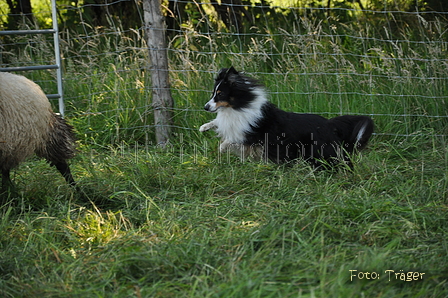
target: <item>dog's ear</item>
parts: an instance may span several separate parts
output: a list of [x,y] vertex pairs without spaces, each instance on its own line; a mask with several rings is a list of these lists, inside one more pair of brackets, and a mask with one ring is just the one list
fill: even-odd
[[224,78],[226,76],[229,69],[225,68],[221,68],[218,73],[217,77],[218,79],[220,78]]
[[217,76],[215,80],[217,81],[222,80],[227,80],[229,75],[229,74],[233,73],[237,73],[237,71],[232,67],[228,68],[221,68],[219,71]]
[[238,74],[238,70],[237,72],[236,70],[232,65],[227,71],[227,75],[234,74]]
[[225,80],[232,84],[235,83],[238,79],[239,74],[233,66],[231,66],[227,71],[225,75]]
[[218,73],[218,77],[217,75],[216,81],[223,80],[232,84],[238,80],[239,73],[236,70],[232,65],[230,68],[222,68]]

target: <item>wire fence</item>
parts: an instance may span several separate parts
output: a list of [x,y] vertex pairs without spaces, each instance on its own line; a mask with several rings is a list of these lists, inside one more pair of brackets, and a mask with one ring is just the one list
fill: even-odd
[[[431,137],[445,137],[448,133],[448,13],[414,9],[400,10],[392,6],[373,9],[366,7],[314,7],[307,1],[299,1],[295,6],[280,6],[281,2],[258,2],[224,1],[178,1],[171,0],[163,2],[167,30],[167,46],[172,95],[175,101],[173,129],[175,133],[189,133],[196,136],[198,127],[212,117],[203,111],[203,104],[209,99],[215,74],[220,68],[232,65],[265,83],[271,101],[286,110],[326,115],[355,114],[371,115],[374,119],[378,136],[405,137],[423,135]],[[149,142],[153,137],[154,122],[149,71],[148,48],[145,38],[144,13],[140,1],[120,0],[101,4],[59,5],[60,43],[64,73],[64,95],[67,105],[67,115],[80,133],[88,139],[106,143],[130,140]],[[20,66],[52,63],[52,40],[42,36],[19,36],[1,39],[0,67]],[[53,71],[26,72],[26,75],[41,85],[48,94],[55,89]],[[34,29],[43,27],[52,10],[34,10],[34,22],[25,18],[22,27]],[[0,18],[6,19],[6,14],[0,14]]]

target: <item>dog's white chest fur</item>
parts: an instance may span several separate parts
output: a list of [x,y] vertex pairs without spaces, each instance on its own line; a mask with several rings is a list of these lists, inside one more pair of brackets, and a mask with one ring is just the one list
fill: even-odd
[[256,126],[259,119],[263,117],[262,107],[267,101],[267,99],[264,90],[260,88],[255,88],[251,91],[256,94],[255,100],[251,102],[248,107],[238,110],[230,108],[225,108],[218,110],[218,114],[215,120],[213,121],[216,126],[216,131],[222,139],[228,142],[240,144],[244,142],[246,134],[252,132],[252,127]]
[[[230,146],[241,145],[245,142],[246,134],[251,132],[253,127],[257,127],[257,123],[263,116],[262,106],[268,102],[263,88],[255,87],[250,91],[256,95],[254,99],[250,102],[248,106],[244,108],[236,110],[231,107],[222,107],[217,110],[217,117],[213,120],[201,126],[199,130],[202,132],[212,129],[216,131],[221,139],[220,151],[225,152]],[[216,104],[213,98],[208,103],[212,108]]]
[[243,143],[245,139],[245,134],[251,132],[251,125],[255,125],[257,120],[261,117],[261,112],[256,113],[255,111],[246,110],[246,109],[238,111],[231,109],[224,109],[219,111],[214,123],[217,126],[216,131],[222,139],[228,142],[233,143]]

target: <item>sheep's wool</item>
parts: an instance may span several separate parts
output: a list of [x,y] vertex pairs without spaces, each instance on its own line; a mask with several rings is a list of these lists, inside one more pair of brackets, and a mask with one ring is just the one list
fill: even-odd
[[39,86],[25,77],[9,73],[4,73],[0,72],[0,167],[3,169],[9,169],[16,166],[34,153],[43,152],[45,149],[45,143],[49,137],[49,131],[51,126],[54,121],[54,115],[47,97]]

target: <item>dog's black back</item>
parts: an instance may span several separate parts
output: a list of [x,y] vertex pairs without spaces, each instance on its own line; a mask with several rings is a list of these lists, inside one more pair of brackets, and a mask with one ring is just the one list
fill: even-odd
[[283,111],[277,108],[272,103],[267,103],[263,108],[263,116],[253,128],[252,133],[248,134],[246,140],[245,145],[250,145],[259,144],[264,146],[264,156],[275,163],[280,163],[292,160],[297,158],[301,158],[310,162],[315,165],[320,165],[323,161],[329,164],[334,164],[342,161],[349,161],[349,154],[355,151],[364,148],[373,132],[373,123],[372,119],[366,116],[354,116],[348,115],[327,119],[321,116],[313,114],[301,114]]

